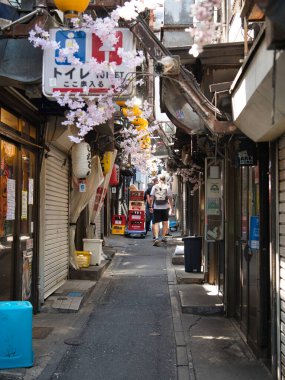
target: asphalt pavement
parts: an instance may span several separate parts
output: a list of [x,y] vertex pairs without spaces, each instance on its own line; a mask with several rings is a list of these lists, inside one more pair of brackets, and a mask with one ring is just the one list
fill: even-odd
[[[145,239],[127,238],[120,236],[113,236],[105,241],[116,253],[107,269],[98,281],[68,282],[62,291],[65,297],[51,296],[44,311],[34,316],[33,327],[39,329],[33,340],[35,362],[32,368],[5,369],[0,371],[0,379],[47,380],[56,379],[81,380],[166,380],[170,379],[187,380],[236,380],[266,380],[271,378],[267,369],[260,361],[256,359],[244,341],[234,323],[222,315],[220,305],[216,306],[219,301],[217,294],[210,296],[211,292],[197,277],[186,275],[183,282],[183,267],[171,264],[176,242],[172,240],[158,247],[153,247],[150,235]],[[80,296],[80,301],[68,298],[68,310],[58,303],[59,299]]]

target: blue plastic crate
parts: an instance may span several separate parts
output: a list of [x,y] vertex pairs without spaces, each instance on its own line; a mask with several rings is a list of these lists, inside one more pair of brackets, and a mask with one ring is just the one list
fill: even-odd
[[33,366],[32,334],[32,306],[30,302],[26,301],[0,301],[0,359],[0,369],[16,368],[21,367],[29,367]]

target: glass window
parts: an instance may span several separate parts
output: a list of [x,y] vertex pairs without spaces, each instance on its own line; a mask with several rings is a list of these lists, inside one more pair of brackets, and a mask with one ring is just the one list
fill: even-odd
[[179,2],[176,0],[165,0],[164,6],[165,12],[165,16],[164,21],[165,25],[177,25],[175,26],[184,25],[189,25],[193,23],[193,19],[191,15],[190,17],[191,6],[194,2],[194,0],[180,0]]
[[19,119],[14,115],[9,112],[3,108],[1,108],[1,122],[14,129],[19,130]]

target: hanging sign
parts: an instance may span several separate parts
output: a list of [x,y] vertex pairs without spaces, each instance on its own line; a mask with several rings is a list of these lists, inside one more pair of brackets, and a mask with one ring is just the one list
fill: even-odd
[[[116,33],[117,39],[117,43],[113,46],[107,43],[103,43],[100,38],[89,30],[50,29],[50,38],[59,43],[61,48],[70,48],[71,54],[62,60],[59,56],[59,50],[45,49],[43,59],[43,94],[49,98],[53,98],[53,94],[56,92],[64,93],[69,92],[89,94],[93,96],[105,93],[113,86],[109,77],[124,79],[129,72],[135,72],[136,67],[129,67],[123,62],[121,57],[118,53],[119,48],[123,48],[124,52],[134,52],[135,48],[133,35],[128,28],[118,28]],[[91,67],[94,60],[100,63],[106,61],[115,65],[114,70],[103,71],[99,74],[94,73]],[[131,84],[123,95],[128,97],[132,95],[133,89]],[[79,46],[78,52],[73,53],[71,48]],[[78,60],[80,64],[74,64],[74,58]]]
[[256,143],[255,143],[249,139],[240,139],[238,142],[238,146],[237,150],[235,154],[235,160],[238,167],[243,166],[253,166],[257,165],[257,152]]

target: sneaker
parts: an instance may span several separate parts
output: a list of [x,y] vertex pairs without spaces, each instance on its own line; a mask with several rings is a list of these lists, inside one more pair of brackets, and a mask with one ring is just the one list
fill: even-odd
[[153,241],[155,241],[157,239],[154,235],[153,237]]
[[169,233],[168,233],[164,236],[167,237],[172,237],[173,235]]
[[155,239],[153,243],[153,246],[158,246],[159,244],[159,239]]
[[[162,238],[161,242],[166,243],[167,241],[168,240],[164,237],[165,238]],[[167,236],[167,235],[166,234],[166,236]]]

